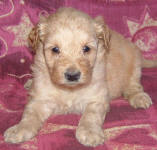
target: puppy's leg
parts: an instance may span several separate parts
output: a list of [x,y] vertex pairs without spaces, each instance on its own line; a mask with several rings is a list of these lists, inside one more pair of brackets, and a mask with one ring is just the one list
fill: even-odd
[[138,65],[134,70],[132,75],[129,81],[128,81],[129,83],[127,87],[125,88],[124,93],[123,92],[125,98],[128,99],[129,102],[132,107],[137,108],[143,108],[145,109],[149,107],[152,103],[150,96],[146,93],[144,92],[143,87],[140,82],[141,74],[141,69]]
[[104,133],[102,127],[106,114],[109,109],[109,103],[105,102],[101,103],[94,102],[89,104],[88,104],[79,123],[78,127],[76,131],[76,137],[81,144],[83,144],[87,146],[96,146],[103,143],[105,139],[104,138]]
[[43,101],[33,100],[35,101],[30,101],[26,107],[24,111],[22,119],[19,124],[17,124],[12,127],[11,127],[5,131],[4,136],[6,142],[15,143],[23,142],[30,139],[35,136],[43,123],[50,115],[53,111],[53,108],[50,109],[50,105],[49,102]]

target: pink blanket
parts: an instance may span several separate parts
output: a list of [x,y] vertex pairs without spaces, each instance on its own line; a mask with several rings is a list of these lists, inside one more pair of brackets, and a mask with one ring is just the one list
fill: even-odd
[[19,144],[9,144],[4,142],[3,135],[4,131],[9,127],[19,122],[25,105],[27,102],[27,92],[23,86],[30,77],[31,79],[30,69],[30,65],[32,62],[32,55],[28,48],[27,39],[28,34],[33,26],[39,19],[40,14],[47,15],[54,12],[58,7],[69,6],[77,8],[86,12],[92,16],[103,15],[108,25],[113,29],[119,32],[140,47],[145,58],[150,59],[157,59],[157,0],[76,0],[0,0],[0,150],[157,150],[157,73],[157,69],[143,69],[142,83],[144,86],[145,91],[149,93],[153,101],[153,105],[147,110],[131,108],[128,103],[121,98],[111,103],[111,110],[108,114],[104,124],[104,132],[106,136],[106,142],[102,145],[94,148],[82,146],[75,138],[75,130],[79,120],[80,116],[73,114],[69,115],[51,116],[44,125],[37,136],[30,141]]

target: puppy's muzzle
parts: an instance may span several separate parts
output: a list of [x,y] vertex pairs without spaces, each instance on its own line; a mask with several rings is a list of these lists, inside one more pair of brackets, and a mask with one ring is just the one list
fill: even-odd
[[79,81],[81,74],[81,72],[80,71],[76,71],[75,69],[75,71],[71,71],[69,70],[68,72],[68,70],[64,73],[65,79],[69,82],[75,82]]

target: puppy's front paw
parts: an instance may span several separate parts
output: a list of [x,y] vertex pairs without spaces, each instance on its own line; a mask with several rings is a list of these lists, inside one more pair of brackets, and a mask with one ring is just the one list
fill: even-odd
[[132,97],[129,101],[131,106],[135,108],[144,108],[145,109],[150,107],[151,104],[152,106],[152,101],[150,97],[147,93],[141,92],[143,93],[138,93]]
[[25,126],[18,124],[16,125],[15,125],[6,130],[4,134],[4,138],[5,142],[14,143],[18,143],[26,141],[30,139],[34,136],[35,136],[36,132],[32,130],[31,126],[25,125]]
[[80,143],[86,146],[91,146],[95,147],[96,146],[104,143],[105,137],[104,139],[104,134],[103,130],[99,127],[95,128],[94,129],[89,127],[90,128],[87,128],[83,126],[79,126],[77,130],[76,131],[76,137]]

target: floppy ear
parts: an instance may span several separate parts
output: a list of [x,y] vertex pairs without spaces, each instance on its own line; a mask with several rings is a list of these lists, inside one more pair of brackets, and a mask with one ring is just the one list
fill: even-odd
[[104,45],[106,50],[109,50],[110,44],[110,39],[111,37],[110,30],[106,24],[103,17],[101,16],[99,16],[94,19],[95,23],[96,32],[98,39],[103,40],[104,41]]
[[32,48],[33,52],[36,52],[37,46],[40,39],[39,36],[38,29],[38,25],[36,25],[36,26],[32,28],[31,32],[29,34],[28,39],[28,43],[31,48]]
[[29,45],[32,49],[35,54],[36,52],[36,51],[38,48],[39,43],[43,43],[44,37],[44,36],[46,33],[46,29],[48,22],[47,24],[47,19],[43,17],[41,19],[40,17],[40,22],[34,27],[32,29],[30,33],[29,34],[28,39],[28,43]]

